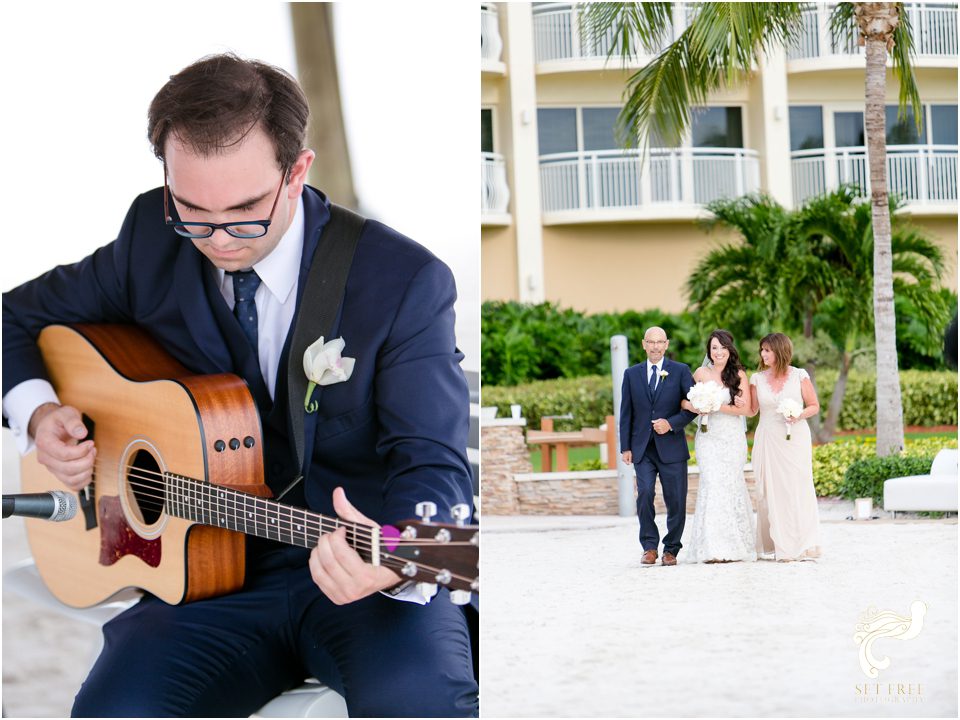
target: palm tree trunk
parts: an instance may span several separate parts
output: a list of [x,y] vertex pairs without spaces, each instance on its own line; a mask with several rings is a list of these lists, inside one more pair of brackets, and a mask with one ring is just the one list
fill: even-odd
[[291,3],[290,8],[300,83],[307,97],[311,112],[307,130],[307,146],[315,150],[317,157],[310,170],[309,183],[322,189],[336,203],[355,210],[359,204],[354,186],[342,111],[335,51],[332,14],[335,10],[331,3]]
[[876,354],[877,452],[878,456],[899,453],[904,447],[903,417],[897,358],[894,301],[892,275],[891,229],[888,200],[886,163],[885,98],[887,46],[881,36],[873,35],[866,38],[866,89],[865,124],[871,191],[872,219],[874,246],[874,315]]

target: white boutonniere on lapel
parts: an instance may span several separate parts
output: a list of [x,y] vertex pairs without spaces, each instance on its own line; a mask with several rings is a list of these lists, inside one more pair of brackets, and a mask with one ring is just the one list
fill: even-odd
[[659,375],[658,373],[661,382],[666,378],[668,377],[669,373],[668,371],[664,370],[660,370]]
[[324,386],[346,381],[351,377],[356,362],[355,358],[345,357],[341,354],[345,346],[345,342],[342,337],[325,343],[322,336],[312,344],[304,351],[303,362],[304,371],[309,382],[304,402],[304,408],[307,413],[314,413],[318,407],[318,402],[309,402],[314,390],[317,385]]

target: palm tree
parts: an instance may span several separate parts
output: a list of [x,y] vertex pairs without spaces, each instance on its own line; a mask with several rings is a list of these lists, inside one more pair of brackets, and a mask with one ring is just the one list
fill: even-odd
[[[840,354],[839,373],[823,424],[818,430],[818,440],[825,443],[831,439],[841,410],[849,372],[855,355],[865,352],[864,344],[876,325],[874,304],[863,291],[875,277],[875,240],[874,207],[858,201],[857,188],[846,186],[823,197],[812,200],[798,211],[798,233],[823,272],[820,278],[825,281],[819,288],[826,292],[819,300],[814,316],[814,327],[827,334]],[[900,218],[894,218],[891,235],[892,287],[898,298],[908,303],[914,314],[913,320],[931,337],[938,337],[949,319],[949,309],[938,286],[944,270],[943,254],[938,246]],[[889,216],[901,206],[898,200],[890,199],[888,208]]]
[[[857,201],[857,190],[847,185],[790,213],[765,195],[715,201],[707,206],[714,216],[706,229],[718,226],[737,231],[742,241],[722,244],[706,254],[687,280],[687,293],[702,327],[733,326],[738,337],[757,337],[771,331],[774,318],[782,330],[800,330],[811,339],[815,330],[827,335],[839,354],[839,371],[823,423],[816,431],[818,442],[829,442],[836,428],[853,359],[865,350],[863,339],[873,331],[873,305],[862,289],[870,285],[873,274],[873,239],[871,229],[871,206]],[[898,218],[893,225],[892,257],[897,297],[911,305],[914,320],[930,337],[938,337],[949,318],[949,306],[937,286],[945,265],[939,247]],[[891,212],[899,206],[892,201]]]
[[[759,3],[709,2],[694,4],[685,30],[650,62],[629,77],[620,119],[621,140],[626,144],[648,143],[651,135],[675,146],[690,123],[690,108],[704,103],[711,92],[743,81],[768,52],[791,41],[799,32],[803,3]],[[873,294],[877,356],[877,453],[882,456],[903,449],[902,408],[897,364],[889,208],[886,175],[884,95],[888,52],[893,60],[893,68],[900,81],[900,110],[911,104],[917,124],[921,123],[920,101],[910,61],[913,42],[902,3],[839,3],[831,16],[834,29],[848,28],[855,19],[860,42],[866,45],[865,126],[870,177],[872,217],[875,238]],[[581,28],[595,42],[612,37],[610,54],[629,59],[641,52],[657,52],[665,43],[670,27],[671,3],[589,3],[581,11]]]
[[790,279],[785,271],[786,254],[795,252],[796,238],[792,226],[796,223],[790,212],[766,195],[751,195],[740,198],[716,200],[707,205],[713,217],[701,224],[706,232],[719,228],[734,230],[739,236],[738,241],[723,241],[703,257],[688,277],[685,290],[702,329],[709,327],[726,327],[737,337],[756,337],[773,331],[772,323],[777,319],[788,315],[795,303],[789,292]]

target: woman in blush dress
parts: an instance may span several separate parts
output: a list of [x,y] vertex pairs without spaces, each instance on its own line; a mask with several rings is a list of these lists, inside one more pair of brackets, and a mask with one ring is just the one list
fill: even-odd
[[791,340],[783,333],[771,333],[760,341],[760,371],[751,377],[751,415],[761,414],[753,445],[752,462],[756,478],[757,500],[757,531],[756,548],[760,559],[774,559],[784,561],[812,559],[820,556],[818,506],[813,481],[811,435],[807,419],[820,411],[815,389],[806,371],[790,365],[793,349]]
[[[724,330],[715,330],[707,340],[707,362],[694,373],[694,380],[699,383],[715,382],[723,390],[724,403],[719,410],[702,417],[695,439],[696,458],[700,474],[693,525],[691,557],[694,561],[709,563],[756,560],[754,514],[744,478],[744,468],[747,458],[744,416],[750,413],[747,379],[731,334]],[[697,412],[688,399],[681,404],[684,409]]]

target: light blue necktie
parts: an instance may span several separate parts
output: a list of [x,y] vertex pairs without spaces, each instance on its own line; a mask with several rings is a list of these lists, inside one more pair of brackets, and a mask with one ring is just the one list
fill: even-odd
[[234,314],[248,340],[257,354],[258,348],[258,321],[257,310],[254,299],[257,290],[262,280],[253,269],[241,271],[235,271],[228,273],[232,276],[235,301]]

